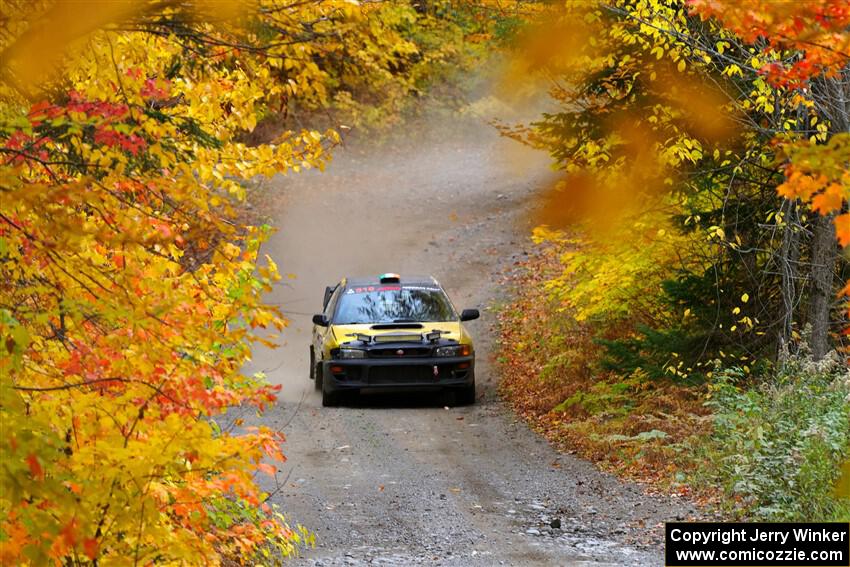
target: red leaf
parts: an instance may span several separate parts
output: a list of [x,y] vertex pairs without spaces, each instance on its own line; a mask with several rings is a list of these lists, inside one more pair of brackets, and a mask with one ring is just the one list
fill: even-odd
[[38,457],[34,454],[30,454],[26,457],[26,461],[29,467],[30,471],[32,475],[35,479],[40,480],[44,477],[43,469],[39,462]]
[[90,560],[94,560],[97,556],[99,549],[99,544],[96,538],[86,538],[83,542],[83,549],[85,554]]
[[264,472],[270,476],[274,476],[277,472],[277,468],[273,465],[266,463],[260,463],[257,465],[257,469]]
[[77,540],[77,521],[74,517],[60,532],[65,542],[68,547],[75,547]]

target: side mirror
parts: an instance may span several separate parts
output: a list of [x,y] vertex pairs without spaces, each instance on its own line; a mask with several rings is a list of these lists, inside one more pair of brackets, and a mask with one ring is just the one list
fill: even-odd
[[468,321],[478,319],[480,316],[479,310],[475,309],[464,309],[460,316],[460,321]]
[[315,314],[312,318],[312,323],[318,326],[327,327],[329,324],[328,318],[323,314]]

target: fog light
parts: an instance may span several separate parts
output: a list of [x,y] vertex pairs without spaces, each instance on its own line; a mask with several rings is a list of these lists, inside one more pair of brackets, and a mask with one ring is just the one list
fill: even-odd
[[468,362],[464,362],[457,365],[458,370],[459,369],[467,369],[470,367],[470,363]]
[[335,374],[339,374],[344,373],[345,370],[344,367],[338,365],[334,365],[330,367],[331,372]]

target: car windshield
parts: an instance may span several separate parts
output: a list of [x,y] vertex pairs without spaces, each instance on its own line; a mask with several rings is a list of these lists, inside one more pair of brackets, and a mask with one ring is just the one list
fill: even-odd
[[334,319],[334,324],[365,324],[440,321],[450,321],[458,318],[444,291],[440,287],[424,285],[377,285],[375,286],[352,286],[345,290],[340,298]]

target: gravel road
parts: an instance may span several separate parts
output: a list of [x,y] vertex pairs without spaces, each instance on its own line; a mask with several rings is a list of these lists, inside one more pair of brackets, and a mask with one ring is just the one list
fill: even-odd
[[[280,230],[265,249],[293,279],[285,278],[270,296],[291,318],[280,349],[258,351],[248,371],[265,371],[272,382],[283,386],[280,402],[262,418],[263,423],[287,434],[284,450],[289,458],[275,481],[265,481],[291,522],[300,523],[316,535],[316,548],[304,550],[294,565],[524,565],[663,565],[657,530],[662,521],[690,516],[694,511],[683,501],[644,494],[641,488],[599,472],[589,463],[557,452],[510,413],[498,400],[492,358],[496,353],[491,306],[501,297],[500,276],[525,254],[530,226],[528,215],[536,191],[552,181],[547,158],[499,136],[486,125],[467,118],[424,131],[413,129],[402,132],[399,141],[380,147],[362,139],[339,150],[328,171],[275,178],[262,212],[274,217]],[[387,272],[432,273],[445,286],[458,309],[481,307],[482,318],[467,325],[476,338],[478,401],[473,407],[448,408],[443,397],[433,394],[364,396],[346,408],[323,408],[308,376],[309,315],[320,310],[324,287],[344,276]]]

